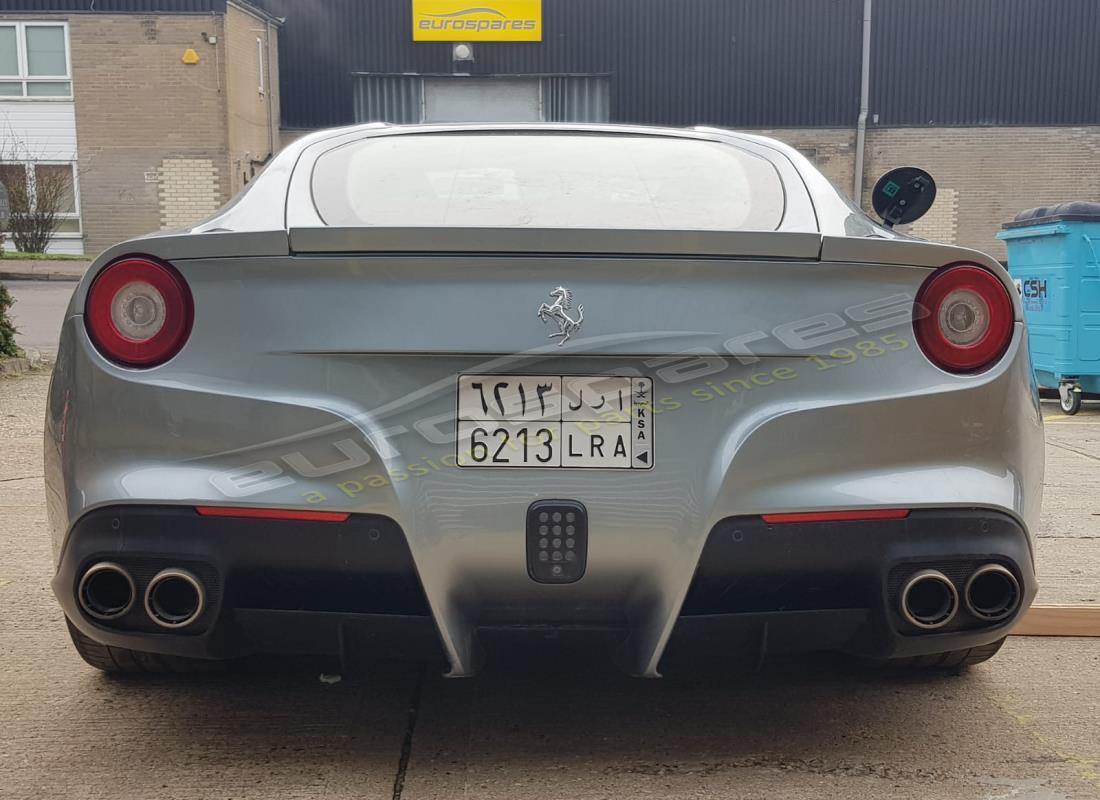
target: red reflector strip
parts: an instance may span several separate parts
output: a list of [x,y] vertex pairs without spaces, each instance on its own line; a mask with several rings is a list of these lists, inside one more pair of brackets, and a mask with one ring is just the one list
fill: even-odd
[[197,506],[196,511],[203,516],[278,520],[344,522],[350,517],[350,513],[337,512],[233,507]]
[[797,523],[839,521],[892,520],[905,518],[910,514],[910,509],[873,509],[867,510],[812,512],[769,514],[761,515],[764,521],[770,523]]

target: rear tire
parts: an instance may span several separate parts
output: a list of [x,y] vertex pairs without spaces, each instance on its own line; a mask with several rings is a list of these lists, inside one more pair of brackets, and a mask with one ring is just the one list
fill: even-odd
[[905,658],[890,659],[885,663],[892,669],[951,672],[959,672],[990,659],[1000,650],[1007,638],[1001,638],[1000,640],[981,646],[965,649]]
[[222,662],[211,660],[197,659],[159,654],[103,645],[91,639],[78,630],[67,618],[66,622],[74,647],[83,660],[91,666],[105,672],[117,674],[185,674],[217,671],[222,668]]

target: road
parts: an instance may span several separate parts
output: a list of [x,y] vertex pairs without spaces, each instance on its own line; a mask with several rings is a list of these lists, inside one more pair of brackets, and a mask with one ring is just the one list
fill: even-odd
[[59,332],[69,300],[77,285],[76,281],[6,281],[7,285],[16,302],[10,313],[18,330],[17,341],[22,348],[36,350],[49,359],[56,355]]
[[[604,664],[550,651],[494,662],[478,679],[446,680],[434,669],[379,665],[347,669],[336,684],[318,679],[340,667],[322,662],[243,663],[222,674],[197,678],[110,678],[84,665],[71,648],[48,584],[52,572],[45,520],[41,456],[42,421],[48,377],[40,373],[0,382],[0,798],[356,798],[525,798],[857,798],[1073,800],[1100,797],[1100,640],[1012,638],[997,658],[958,677],[906,677],[827,658],[768,661],[762,671],[680,673],[655,682],[629,679]],[[1043,599],[1097,601],[1100,539],[1100,407],[1093,405],[1071,420],[1048,404],[1048,482],[1039,553]]]

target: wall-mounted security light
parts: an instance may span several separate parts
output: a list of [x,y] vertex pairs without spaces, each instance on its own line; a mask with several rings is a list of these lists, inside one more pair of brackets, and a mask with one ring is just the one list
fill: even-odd
[[472,45],[468,43],[455,43],[452,48],[452,55],[453,61],[474,61],[474,53]]

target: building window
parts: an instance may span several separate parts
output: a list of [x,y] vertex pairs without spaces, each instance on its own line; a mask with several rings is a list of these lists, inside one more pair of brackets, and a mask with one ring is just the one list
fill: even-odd
[[80,236],[81,229],[75,164],[68,162],[42,162],[22,163],[9,162],[0,164],[0,181],[7,191],[12,209],[25,209],[33,212],[43,208],[55,208],[55,235]]
[[256,41],[257,51],[258,81],[258,91],[260,95],[265,95],[265,70],[264,47],[263,40],[257,36]]
[[0,23],[0,100],[11,98],[72,98],[72,88],[67,23],[16,22],[12,23]]

